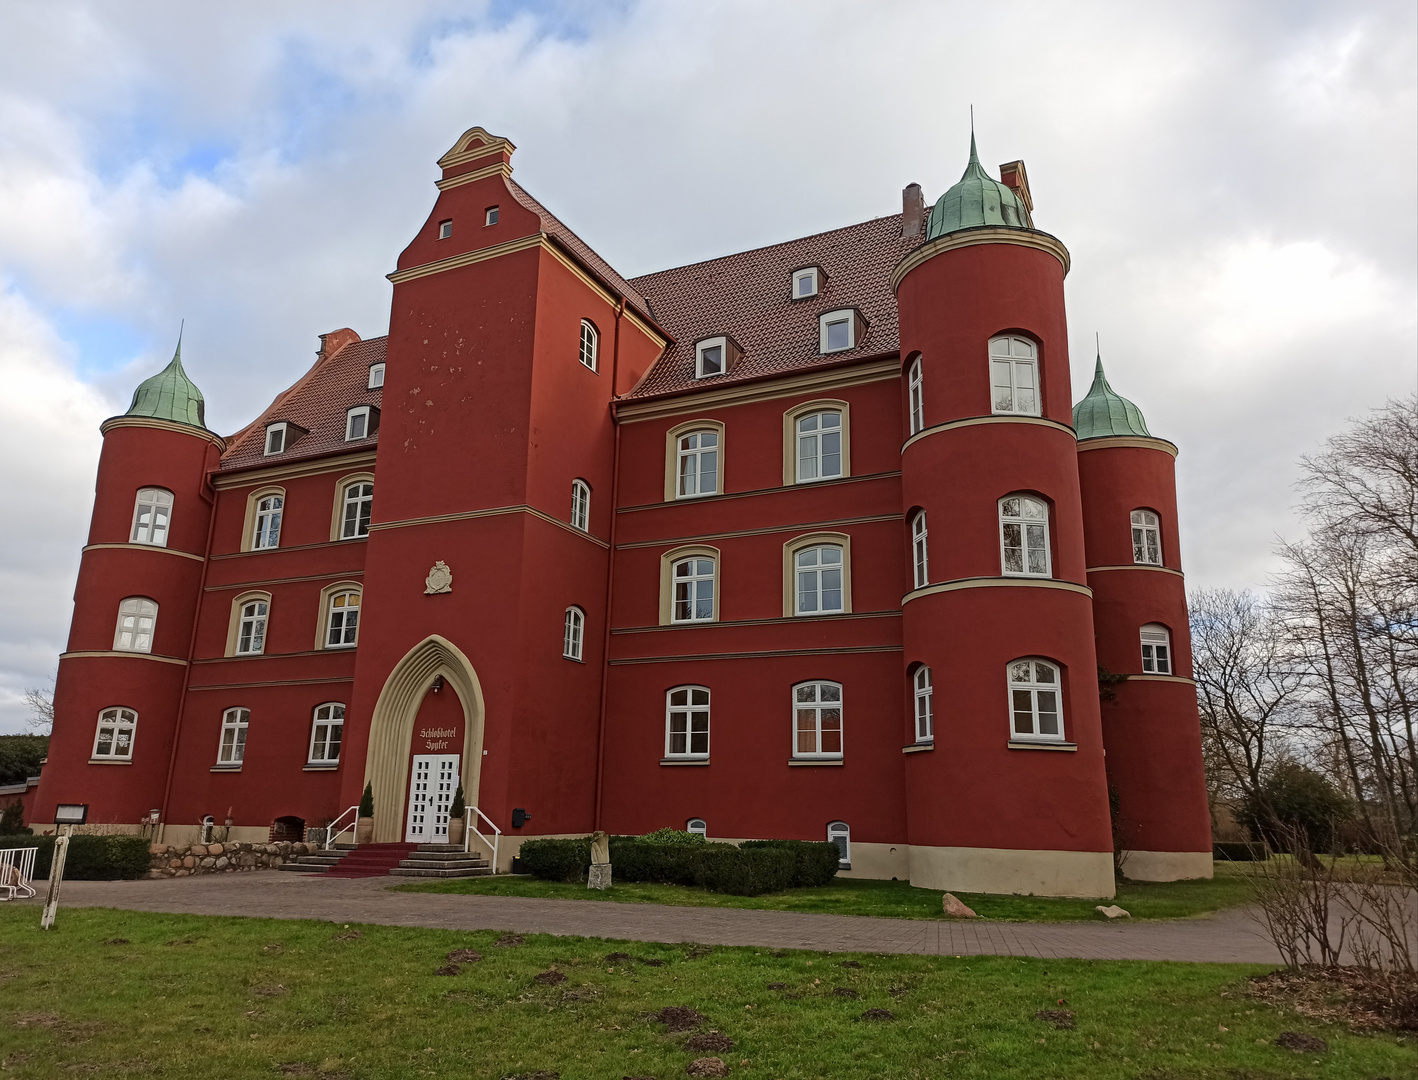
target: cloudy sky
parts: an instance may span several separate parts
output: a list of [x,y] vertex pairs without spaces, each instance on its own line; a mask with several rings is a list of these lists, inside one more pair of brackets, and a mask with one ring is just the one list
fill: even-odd
[[955,3],[866,2],[284,3],[217,4],[0,0],[0,488],[19,525],[0,534],[0,732],[22,728],[22,689],[47,684],[66,639],[79,552],[87,531],[101,420],[124,409],[136,383],[165,364],[185,317],[184,362],[206,394],[208,423],[223,433],[241,426],[312,362],[317,333],[348,325],[368,337],[386,332],[393,260],[430,209],[438,156],[473,123],[514,140],[516,177],[628,276],[897,212],[903,185],[917,180],[932,200],[963,170],[972,102],[984,161],[1026,160],[1040,227],[1063,238],[1074,258],[1068,283],[1075,397],[1086,391],[1097,330],[1113,385],[1141,405],[1154,432],[1178,443],[1185,557],[1191,585],[1263,586],[1276,534],[1294,535],[1295,461],[1352,416],[1415,387],[1417,32],[1413,2]]

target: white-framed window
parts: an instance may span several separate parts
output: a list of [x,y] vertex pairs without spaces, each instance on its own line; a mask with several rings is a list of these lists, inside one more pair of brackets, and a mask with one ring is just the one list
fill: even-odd
[[1012,495],[999,500],[999,510],[1001,537],[1002,573],[1009,576],[1051,576],[1051,560],[1047,506],[1042,500],[1025,495]]
[[491,226],[497,224],[499,219],[499,206],[494,205],[485,209],[485,226]]
[[918,356],[910,367],[908,373],[909,434],[913,435],[924,428],[923,390],[923,373],[921,360]]
[[583,531],[589,531],[589,515],[590,487],[585,481],[578,478],[573,481],[572,490],[570,523],[573,527]]
[[851,869],[850,846],[850,829],[847,823],[839,821],[834,821],[827,826],[827,840],[837,846],[839,850],[839,869]]
[[794,555],[795,591],[795,613],[799,615],[840,613],[845,610],[844,569],[844,549],[838,545],[825,544],[801,548]]
[[376,389],[384,387],[385,373],[386,364],[381,362],[371,365],[369,369],[367,385],[367,389]]
[[1140,629],[1142,663],[1143,673],[1173,675],[1171,655],[1170,634],[1167,628],[1160,624],[1145,624]]
[[707,757],[709,753],[710,694],[709,688],[700,686],[676,687],[667,692],[667,701],[665,754],[666,758]]
[[218,765],[239,765],[243,762],[249,724],[250,713],[247,708],[228,708],[223,715],[218,756]]
[[441,240],[451,238],[453,231],[453,224],[451,219],[446,219],[438,223],[438,238]]
[[351,647],[357,644],[359,618],[362,596],[358,590],[349,590],[333,593],[329,598],[325,647],[334,648]]
[[1155,512],[1145,509],[1134,509],[1130,516],[1131,522],[1134,562],[1138,564],[1151,565],[1163,565],[1160,535],[1160,517]]
[[684,433],[678,438],[677,463],[677,497],[682,498],[718,494],[719,434],[711,429]]
[[1011,708],[1011,738],[1018,740],[1063,741],[1064,735],[1061,711],[1061,691],[1059,669],[1051,663],[1037,659],[1019,659],[1008,664],[1008,680]]
[[358,406],[347,411],[347,419],[345,437],[345,441],[352,441],[362,439],[371,434],[371,410],[369,406]]
[[690,818],[686,824],[686,831],[693,834],[707,837],[707,824],[705,820],[700,818]]
[[585,619],[584,612],[578,607],[572,606],[566,609],[564,620],[563,649],[563,657],[575,661],[581,661],[583,657]]
[[817,295],[819,291],[819,270],[816,266],[799,269],[793,272],[792,296],[794,300],[810,298]]
[[240,612],[235,652],[239,655],[254,655],[263,653],[268,619],[268,602],[263,599],[254,599],[243,604]]
[[795,421],[796,441],[796,481],[800,483],[841,477],[843,473],[842,439],[843,435],[842,413],[838,410],[825,410],[800,416]]
[[252,550],[274,548],[278,546],[283,513],[284,496],[280,494],[272,494],[259,499],[256,504],[255,523],[252,541]]
[[120,602],[113,647],[114,651],[126,651],[150,653],[152,649],[158,605],[155,601],[141,597],[129,597]]
[[278,422],[267,426],[264,454],[268,456],[282,453],[286,447],[288,425],[284,422]]
[[842,710],[842,687],[839,683],[824,681],[812,681],[794,685],[792,692],[794,719],[794,758],[840,758],[843,754]]
[[579,360],[582,365],[593,371],[598,371],[598,332],[593,323],[583,318],[580,323],[579,350]]
[[133,746],[137,716],[133,710],[122,707],[112,707],[103,710],[99,714],[92,757],[105,759],[132,760]]
[[343,703],[324,703],[314,710],[311,741],[308,760],[309,764],[334,764],[338,762],[341,746],[345,707]]
[[820,316],[819,324],[820,338],[820,353],[825,354],[849,350],[856,347],[856,331],[857,315],[854,309],[844,309],[826,313]]
[[160,488],[142,488],[137,492],[131,536],[131,542],[156,546],[166,546],[169,524],[174,497],[171,492]]
[[991,378],[992,411],[997,414],[1040,415],[1040,408],[1036,345],[1028,339],[1015,336],[1001,336],[989,340],[989,358]]
[[728,346],[726,337],[717,337],[701,341],[696,344],[696,378],[704,378],[724,374],[727,369],[727,360]]
[[914,583],[915,588],[921,588],[929,583],[928,550],[928,535],[926,511],[920,510],[912,520],[912,540]]
[[931,669],[923,664],[918,666],[913,676],[913,687],[915,730],[915,742],[920,743],[933,742],[933,682]]
[[716,569],[715,560],[709,556],[699,555],[676,561],[671,568],[672,599],[671,618],[673,622],[713,621],[715,617],[715,585]]
[[341,539],[368,537],[370,528],[374,484],[368,481],[352,483],[345,487],[343,495],[343,509]]

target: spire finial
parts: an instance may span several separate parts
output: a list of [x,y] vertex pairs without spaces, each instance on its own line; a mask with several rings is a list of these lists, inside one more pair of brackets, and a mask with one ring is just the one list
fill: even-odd
[[970,131],[971,135],[970,142],[970,150],[969,163],[978,165],[979,161],[976,146],[973,112],[973,103],[970,106]]
[[180,364],[182,339],[185,328],[185,318],[180,321],[179,336],[174,355],[174,360]]
[[1096,357],[1095,372],[1095,379],[1102,376],[1103,370],[1101,358],[1100,334],[1095,330],[1095,353]]

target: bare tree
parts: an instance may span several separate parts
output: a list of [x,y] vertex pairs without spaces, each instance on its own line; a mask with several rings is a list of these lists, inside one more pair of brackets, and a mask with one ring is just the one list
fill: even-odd
[[46,735],[51,734],[54,718],[53,692],[38,688],[29,688],[24,691],[24,699],[31,713],[26,719],[26,724],[35,734]]

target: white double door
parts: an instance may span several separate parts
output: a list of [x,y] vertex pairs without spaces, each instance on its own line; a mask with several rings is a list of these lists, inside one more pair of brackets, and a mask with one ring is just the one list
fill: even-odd
[[449,812],[457,786],[460,759],[458,755],[413,755],[405,841],[415,843],[447,843],[449,831]]

